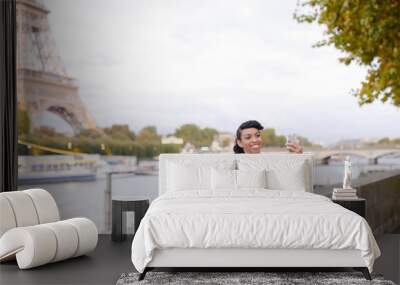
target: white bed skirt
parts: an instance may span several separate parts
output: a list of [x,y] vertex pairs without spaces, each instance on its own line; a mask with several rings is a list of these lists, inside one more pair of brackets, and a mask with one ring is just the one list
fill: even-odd
[[362,259],[360,250],[340,250],[318,249],[221,249],[171,248],[169,249],[155,250],[153,259],[146,267],[366,267],[365,261]]

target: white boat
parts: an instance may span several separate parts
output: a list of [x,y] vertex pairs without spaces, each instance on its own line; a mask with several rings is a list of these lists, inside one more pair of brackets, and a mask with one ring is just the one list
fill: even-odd
[[[127,176],[127,177],[131,176],[133,172],[137,169],[137,156],[125,156],[111,155],[109,156],[101,156],[101,166],[97,174],[97,178],[105,178],[108,173],[113,173],[120,172],[125,174],[114,174],[120,176]],[[125,172],[131,172],[129,173],[124,173]]]
[[91,181],[96,180],[96,173],[99,166],[101,165],[100,160],[100,155],[81,155],[77,156],[61,155],[22,156],[18,156],[18,184],[21,185],[39,184],[46,183],[54,183],[74,181]]

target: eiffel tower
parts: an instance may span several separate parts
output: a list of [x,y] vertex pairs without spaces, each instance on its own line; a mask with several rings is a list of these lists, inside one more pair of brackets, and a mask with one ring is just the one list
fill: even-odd
[[59,55],[55,41],[52,35],[47,16],[50,12],[44,5],[34,0],[16,0],[17,20],[17,95],[18,107],[26,110],[30,118],[32,127],[38,127],[39,123],[35,120],[46,112],[50,112],[60,117],[71,126],[75,134],[84,129],[96,129],[96,124],[94,120],[88,112],[80,99],[78,92],[79,88],[75,80],[68,75]]

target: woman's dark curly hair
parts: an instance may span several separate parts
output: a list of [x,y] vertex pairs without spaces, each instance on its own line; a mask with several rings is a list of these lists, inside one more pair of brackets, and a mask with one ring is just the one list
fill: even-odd
[[250,128],[255,128],[258,130],[263,130],[264,128],[258,121],[254,120],[250,120],[241,124],[238,128],[236,132],[236,135],[235,144],[233,148],[233,151],[236,153],[244,153],[244,149],[238,145],[237,140],[241,140],[241,136],[242,130]]

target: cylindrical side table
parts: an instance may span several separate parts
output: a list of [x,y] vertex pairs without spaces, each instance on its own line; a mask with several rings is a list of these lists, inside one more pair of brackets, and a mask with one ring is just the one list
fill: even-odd
[[138,228],[140,223],[146,212],[149,206],[150,200],[149,196],[112,196],[112,232],[111,237],[112,241],[122,241],[126,239],[126,234],[123,233],[123,227],[124,229],[123,220],[123,213],[127,211],[135,211],[135,233]]

